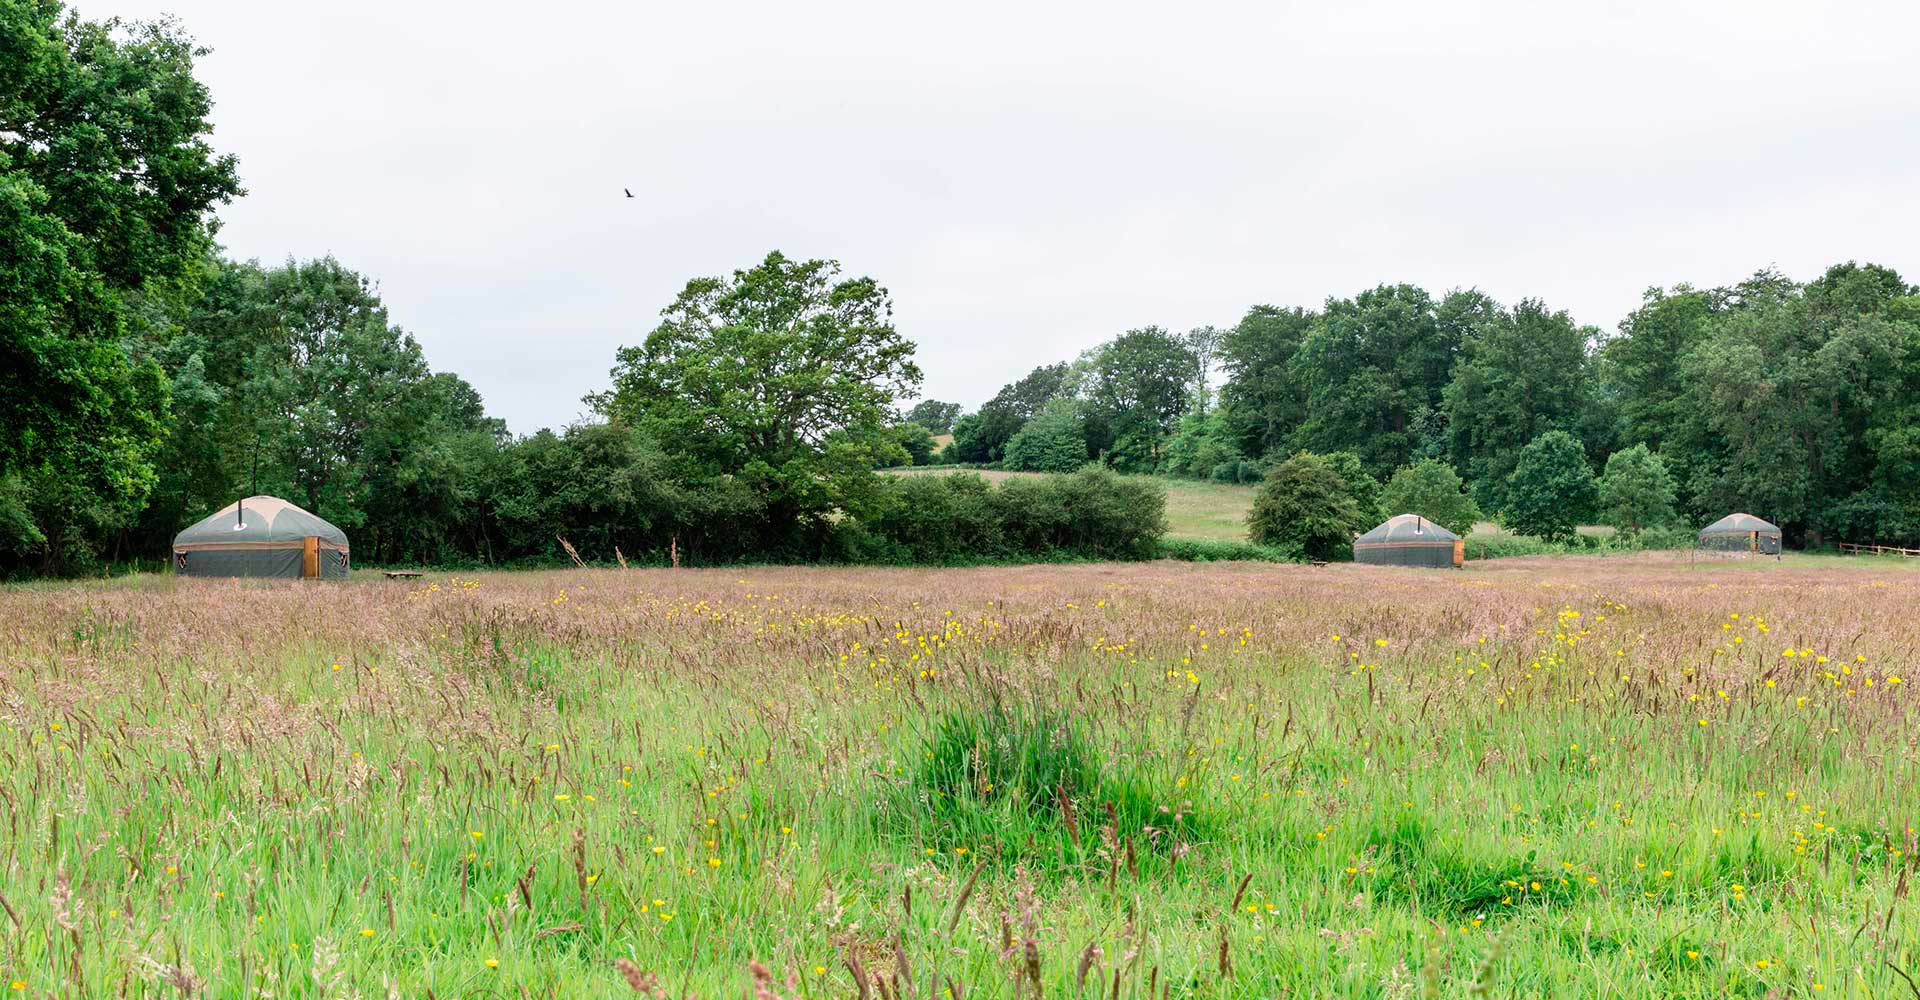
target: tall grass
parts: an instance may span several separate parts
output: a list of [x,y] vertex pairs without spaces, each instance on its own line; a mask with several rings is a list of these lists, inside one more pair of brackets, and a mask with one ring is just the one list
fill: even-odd
[[1646,556],[1605,561],[1535,561],[1457,573],[1231,563],[962,570],[600,570],[328,585],[137,578],[0,591],[0,981],[12,996],[694,996],[914,997],[1119,996],[1903,996],[1920,970],[1913,881],[1920,738],[1910,671],[1918,578],[1899,564],[1699,565]]

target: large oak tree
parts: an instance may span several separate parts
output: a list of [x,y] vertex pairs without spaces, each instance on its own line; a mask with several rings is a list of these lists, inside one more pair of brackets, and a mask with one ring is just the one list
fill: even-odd
[[620,349],[612,373],[612,390],[588,398],[608,418],[637,427],[676,456],[681,475],[691,483],[744,482],[760,499],[762,540],[768,549],[805,556],[823,543],[836,516],[862,513],[877,497],[871,470],[900,448],[888,432],[896,399],[915,395],[923,375],[912,359],[915,345],[895,330],[888,291],[869,277],[841,279],[837,261],[793,260],[776,251],[752,268],[689,281],[642,344]]

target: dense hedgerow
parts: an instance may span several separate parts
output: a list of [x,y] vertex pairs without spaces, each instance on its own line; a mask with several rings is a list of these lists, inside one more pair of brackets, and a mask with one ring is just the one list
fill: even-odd
[[1522,556],[1580,554],[1606,555],[1689,548],[1695,539],[1691,531],[1677,528],[1651,528],[1636,534],[1619,533],[1610,535],[1576,534],[1564,541],[1554,542],[1531,536],[1474,534],[1467,536],[1465,557],[1470,561]]
[[1261,546],[1250,542],[1209,539],[1184,539],[1168,538],[1161,541],[1160,554],[1162,558],[1188,562],[1252,561],[1257,562],[1305,562],[1305,557],[1296,550],[1279,547]]
[[1074,559],[1142,560],[1156,557],[1166,528],[1164,487],[1152,481],[1091,468],[1068,476],[1011,478],[996,487],[975,474],[891,478],[884,483],[888,495],[878,514],[841,527],[845,556],[852,561],[903,564],[948,564],[965,562],[1069,560]]

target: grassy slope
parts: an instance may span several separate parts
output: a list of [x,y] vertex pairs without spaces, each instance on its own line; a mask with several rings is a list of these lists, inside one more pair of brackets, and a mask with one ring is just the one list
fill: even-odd
[[[198,995],[588,996],[625,992],[615,959],[658,974],[670,995],[738,996],[751,960],[801,984],[781,995],[852,997],[849,954],[869,973],[937,974],[972,997],[1014,1000],[1030,948],[1047,996],[1079,996],[1078,969],[1137,998],[1154,982],[1201,996],[1462,996],[1481,978],[1496,996],[1898,996],[1905,988],[1888,966],[1920,966],[1915,897],[1895,898],[1915,855],[1916,684],[1899,683],[1920,606],[1914,563],[1806,558],[1693,565],[1664,554],[1608,560],[1514,559],[1449,573],[1355,567],[1169,564],[934,570],[587,571],[317,585],[143,579],[0,590],[0,792],[10,804],[1,887],[20,924],[0,918],[0,978],[24,997],[186,994],[153,980],[197,980]],[[985,774],[938,799],[919,776],[942,717],[979,710],[989,696],[1072,719],[1098,771],[1067,824],[1046,794],[1021,807]],[[1109,835],[1102,803],[1129,810]]]

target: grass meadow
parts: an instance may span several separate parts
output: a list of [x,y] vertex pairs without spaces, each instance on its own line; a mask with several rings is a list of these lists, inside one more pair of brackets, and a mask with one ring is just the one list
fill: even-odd
[[579,571],[317,584],[139,578],[0,590],[0,980],[10,997],[1066,997],[1899,997],[1920,995],[1920,909],[1911,890],[1920,810],[1920,677],[1913,678],[1920,577],[1901,564],[1830,559],[1703,563],[1649,556],[1499,560],[1460,572],[1248,564],[1083,565],[955,570],[809,569]]

